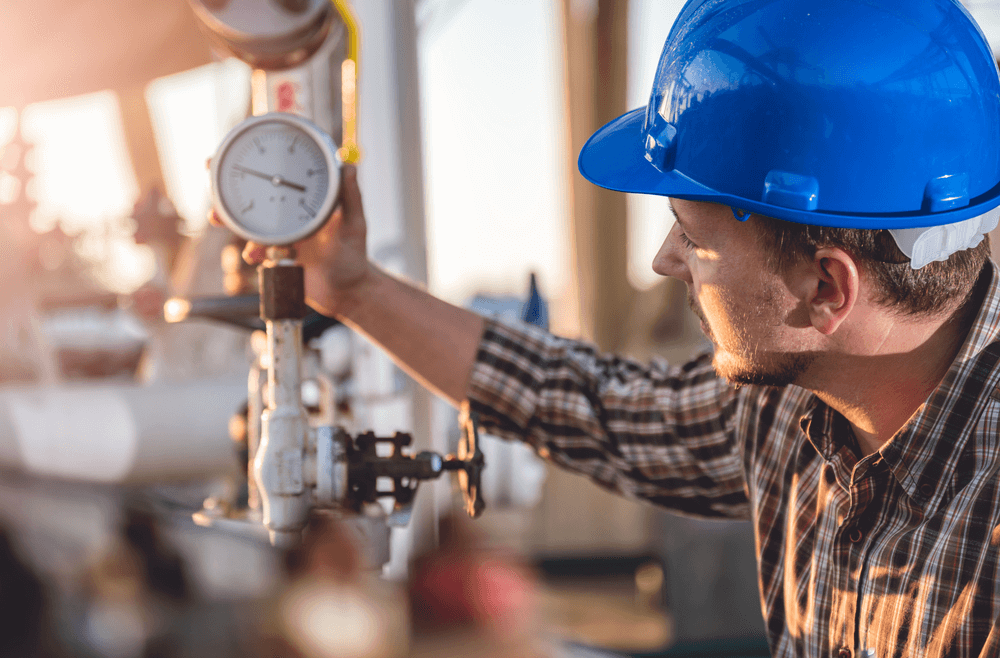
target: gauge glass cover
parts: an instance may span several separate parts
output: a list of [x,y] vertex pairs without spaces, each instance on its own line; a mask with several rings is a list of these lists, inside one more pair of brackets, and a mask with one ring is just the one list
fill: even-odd
[[212,163],[213,199],[218,215],[228,227],[243,238],[265,245],[291,244],[307,237],[323,225],[332,212],[339,185],[339,164],[332,140],[316,126],[302,117],[281,113],[272,113],[245,120],[226,137]]

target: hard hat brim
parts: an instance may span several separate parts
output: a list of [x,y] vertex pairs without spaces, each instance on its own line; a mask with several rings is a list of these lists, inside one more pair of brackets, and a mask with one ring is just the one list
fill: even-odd
[[604,188],[625,193],[648,194],[718,203],[766,216],[804,224],[848,228],[879,229],[897,229],[944,225],[983,215],[1000,205],[1000,184],[972,200],[970,204],[961,208],[937,213],[888,213],[868,215],[799,210],[751,200],[718,191],[694,181],[678,171],[662,172],[647,160],[643,132],[646,108],[637,108],[611,121],[594,133],[581,150],[578,160],[579,171],[589,182]]
[[578,161],[579,170],[587,180],[601,187],[620,192],[672,196],[697,200],[698,195],[706,196],[705,200],[713,200],[718,194],[675,171],[663,173],[646,160],[642,133],[646,108],[637,108],[608,123],[593,134],[581,150]]

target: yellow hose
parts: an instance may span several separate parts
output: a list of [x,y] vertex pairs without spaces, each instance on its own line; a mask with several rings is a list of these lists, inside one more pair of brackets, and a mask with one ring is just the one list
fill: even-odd
[[357,82],[360,48],[360,26],[347,0],[331,0],[335,10],[339,15],[346,28],[347,38],[347,56],[342,65],[342,147],[337,151],[343,163],[356,164],[361,160],[361,152],[357,142]]

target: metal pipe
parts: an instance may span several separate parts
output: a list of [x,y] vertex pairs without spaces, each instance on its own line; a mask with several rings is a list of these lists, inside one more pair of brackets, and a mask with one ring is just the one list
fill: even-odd
[[307,416],[301,401],[301,319],[267,320],[268,351],[271,356],[268,366],[268,404],[262,415],[261,441],[254,459],[254,475],[262,508],[262,519],[270,534],[272,545],[285,547],[297,545],[308,514],[309,496],[304,483],[304,441],[308,428]]

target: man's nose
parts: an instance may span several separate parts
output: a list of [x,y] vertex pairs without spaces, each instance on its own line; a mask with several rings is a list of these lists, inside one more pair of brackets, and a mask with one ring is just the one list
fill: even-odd
[[662,276],[670,276],[689,283],[693,283],[685,258],[686,253],[681,245],[677,235],[680,229],[676,223],[667,236],[653,260],[652,265],[653,271]]

